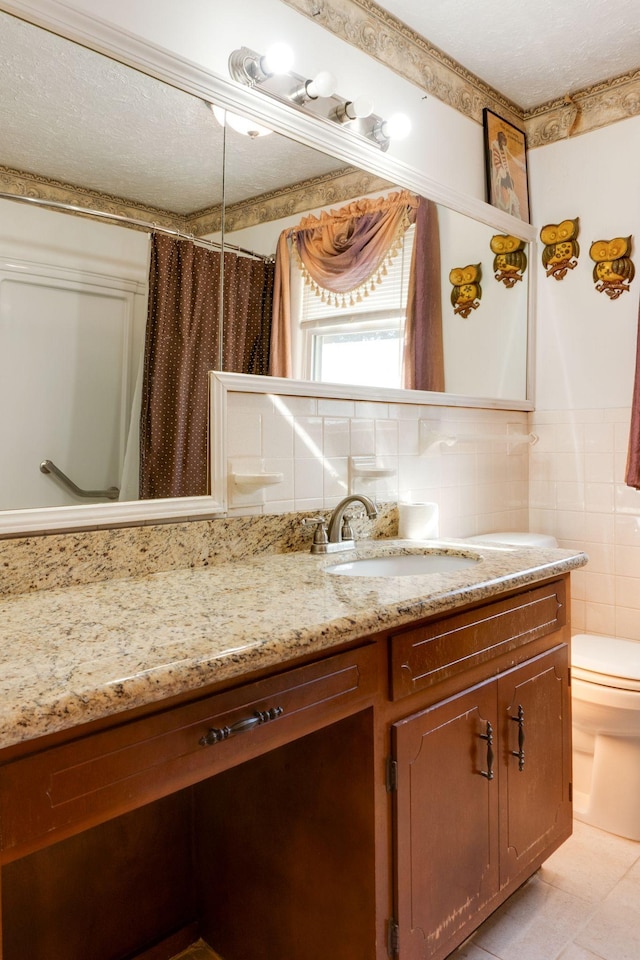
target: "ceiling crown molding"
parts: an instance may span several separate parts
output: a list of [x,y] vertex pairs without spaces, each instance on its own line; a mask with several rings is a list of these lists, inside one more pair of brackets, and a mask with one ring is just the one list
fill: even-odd
[[528,148],[542,146],[560,139],[588,132],[615,122],[640,115],[640,70],[596,84],[561,99],[543,104],[525,113],[525,128]]
[[433,96],[467,116],[482,124],[482,108],[487,106],[518,126],[522,126],[523,112],[512,102],[371,0],[281,0],[287,5],[380,62]]
[[[225,207],[225,230],[229,232],[307,212],[314,209],[345,201],[393,186],[389,181],[368,172],[353,168],[345,168],[339,171],[308,179],[297,184],[293,187],[285,187]],[[194,235],[201,236],[221,229],[221,213],[219,209],[202,211],[190,219],[189,226]]]
[[[68,184],[41,176],[0,165],[0,191],[19,197],[26,197],[57,203],[64,203],[90,210],[95,210],[120,217],[146,220],[159,226],[174,230],[185,231],[187,221],[184,216],[167,211],[137,203],[97,191]],[[91,218],[103,222],[99,216]],[[76,214],[89,217],[90,213]],[[130,228],[136,228],[129,223]]]
[[605,81],[526,112],[371,0],[281,0],[287,5],[359,49],[439,100],[477,122],[482,123],[482,110],[486,106],[526,132],[528,148],[542,146],[640,114],[640,71]]

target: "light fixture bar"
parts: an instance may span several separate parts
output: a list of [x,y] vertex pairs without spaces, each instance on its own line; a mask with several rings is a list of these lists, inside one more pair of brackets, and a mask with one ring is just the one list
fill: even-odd
[[241,47],[229,56],[229,71],[232,78],[238,82],[258,89],[269,96],[310,114],[341,125],[384,151],[388,149],[391,139],[392,124],[373,113],[373,104],[367,96],[347,100],[334,93],[335,85],[334,78],[324,70],[311,80],[289,70],[283,73],[270,73],[265,67],[265,57],[246,47]]

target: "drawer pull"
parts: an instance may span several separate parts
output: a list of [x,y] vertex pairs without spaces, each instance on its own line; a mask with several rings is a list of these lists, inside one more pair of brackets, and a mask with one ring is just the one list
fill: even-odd
[[283,712],[284,708],[280,706],[263,711],[256,711],[252,716],[238,721],[229,726],[225,726],[221,728],[212,728],[200,739],[199,743],[204,746],[208,746],[245,732],[264,724],[279,717]]
[[487,720],[486,727],[486,734],[481,734],[480,738],[487,741],[487,771],[480,771],[481,775],[489,780],[494,779],[493,768],[493,762],[494,758],[493,747],[493,729],[491,723]]
[[518,758],[518,768],[521,772],[524,768],[524,760],[525,762],[524,747],[525,734],[524,727],[524,711],[522,705],[518,705],[518,716],[509,718],[514,722],[518,724],[518,751],[510,751],[513,756]]

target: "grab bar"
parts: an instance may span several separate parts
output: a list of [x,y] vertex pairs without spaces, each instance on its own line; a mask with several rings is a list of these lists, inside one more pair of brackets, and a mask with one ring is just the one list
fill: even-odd
[[118,487],[113,486],[105,490],[85,490],[80,488],[67,476],[49,459],[46,459],[41,462],[40,467],[41,472],[48,474],[53,474],[78,497],[95,499],[98,498],[105,498],[110,500],[114,500],[118,499],[120,492]]

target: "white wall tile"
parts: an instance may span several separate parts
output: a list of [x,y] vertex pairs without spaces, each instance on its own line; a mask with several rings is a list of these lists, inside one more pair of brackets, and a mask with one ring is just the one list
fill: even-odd
[[293,458],[294,444],[293,418],[279,414],[262,416],[262,452],[264,457],[279,458]]
[[252,457],[260,457],[262,453],[262,415],[256,412],[244,412],[234,411],[229,417],[229,424],[227,444],[227,457],[245,456]]
[[615,463],[613,453],[591,453],[587,452],[584,456],[584,471],[586,482],[598,482],[613,483],[616,478],[615,471]]
[[412,456],[417,458],[420,452],[419,433],[418,419],[412,420],[399,420],[398,425],[398,453],[401,455]]
[[397,456],[398,452],[398,422],[394,420],[375,420],[375,452],[376,456]]
[[614,567],[616,575],[621,576],[636,577],[640,578],[640,544],[631,545],[616,543],[615,548],[615,554]]
[[640,578],[624,577],[618,577],[615,581],[615,602],[621,606],[634,609],[640,613]]
[[600,604],[587,600],[585,603],[585,628],[586,632],[604,635],[615,635],[616,613],[616,609],[614,605]]
[[327,417],[355,417],[355,401],[347,400],[324,398],[319,398],[317,402],[318,404],[318,414]]
[[294,489],[296,502],[300,500],[318,499],[322,502],[324,494],[324,483],[322,461],[316,458],[307,458],[303,459],[296,459],[294,463]]
[[327,506],[334,506],[336,502],[346,496],[348,492],[348,458],[335,458],[326,458],[323,462],[323,497]]
[[640,614],[637,608],[628,608],[618,605],[616,606],[615,629],[615,635],[621,637],[640,641]]
[[296,417],[309,416],[313,416],[318,414],[318,398],[296,396],[277,396],[274,401],[274,406],[276,410],[285,415]]
[[375,422],[373,419],[356,417],[350,420],[350,454],[353,456],[372,456],[375,452],[375,430],[374,426]]
[[274,504],[282,500],[291,501],[294,499],[294,462],[292,457],[287,458],[264,458],[264,472],[270,474],[283,474],[283,480],[279,483],[267,486],[264,490],[265,504]]
[[347,457],[350,452],[350,420],[347,418],[333,418],[325,417],[323,423],[323,452],[326,457]]
[[323,435],[323,422],[321,417],[312,417],[300,416],[295,418],[294,423],[294,455],[296,459],[301,458],[306,458],[322,455]]
[[229,392],[227,396],[228,415],[234,415],[239,412],[244,412],[266,414],[272,414],[274,409],[272,397],[269,394]]
[[615,604],[616,600],[616,578],[611,575],[597,573],[593,573],[587,570],[584,575],[584,596],[589,598],[590,602],[605,604]]

